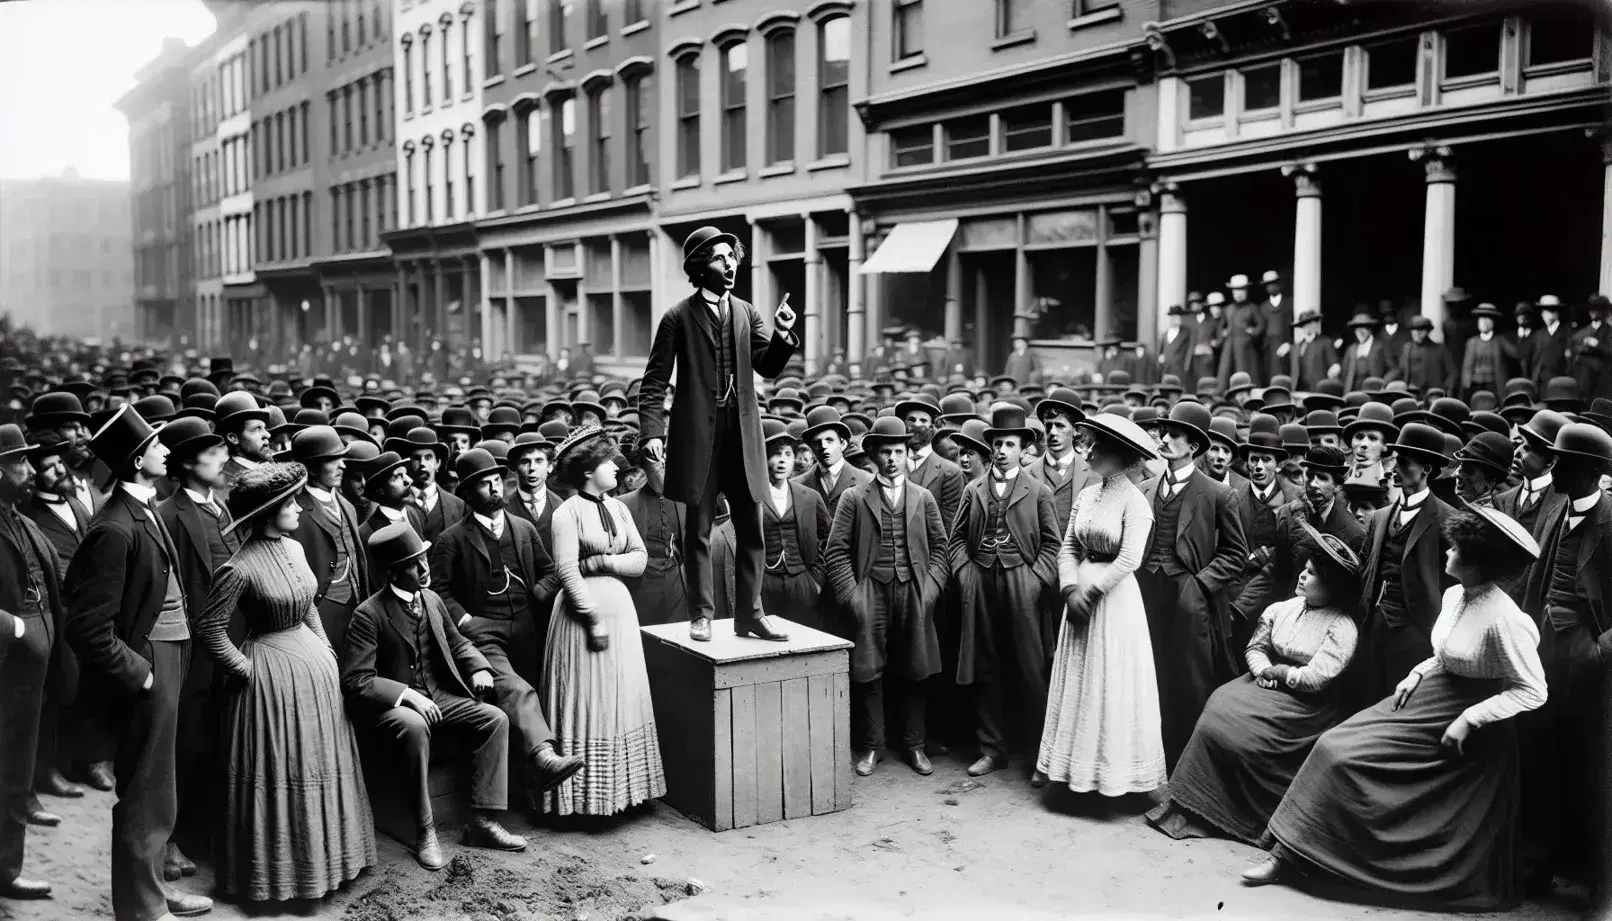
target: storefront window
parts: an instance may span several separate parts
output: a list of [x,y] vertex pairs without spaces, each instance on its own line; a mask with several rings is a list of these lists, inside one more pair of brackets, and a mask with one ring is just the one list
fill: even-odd
[[1032,324],[1031,337],[1035,339],[1092,339],[1095,331],[1095,291],[1096,261],[1100,250],[1094,247],[1041,250],[1028,253],[1032,282],[1031,308],[1037,316]]
[[1414,85],[1416,81],[1416,71],[1418,59],[1419,39],[1415,35],[1366,46],[1367,68],[1366,89],[1375,90]]
[[1500,28],[1498,24],[1487,24],[1449,31],[1444,36],[1444,78],[1450,79],[1496,73],[1499,67],[1500,41]]
[[1246,69],[1242,72],[1243,84],[1243,109],[1248,112],[1278,108],[1280,104],[1280,64]]
[[1298,101],[1303,102],[1339,98],[1342,90],[1343,55],[1341,51],[1303,59],[1298,62]]
[[1218,118],[1224,115],[1225,104],[1223,75],[1217,73],[1209,76],[1194,78],[1187,81],[1189,97],[1188,116],[1192,120]]
[[933,125],[925,124],[890,130],[889,136],[892,153],[893,166],[900,167],[930,164],[935,160]]
[[945,160],[957,160],[988,156],[990,147],[990,119],[988,115],[975,115],[951,120],[943,124],[945,143]]
[[1048,147],[1053,144],[1052,127],[1052,105],[1043,102],[1018,107],[1004,112],[1001,117],[1004,131],[1004,149],[1009,152]]

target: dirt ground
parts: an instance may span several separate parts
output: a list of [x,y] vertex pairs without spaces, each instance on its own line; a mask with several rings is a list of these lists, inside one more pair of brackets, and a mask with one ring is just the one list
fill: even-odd
[[[1174,841],[1148,828],[1135,813],[1102,814],[1034,792],[1017,769],[971,781],[958,758],[937,758],[935,776],[921,778],[892,758],[870,778],[855,780],[856,807],[836,814],[714,834],[660,804],[595,828],[536,829],[512,815],[508,824],[532,844],[520,855],[461,847],[456,830],[443,830],[442,841],[452,864],[438,874],[422,870],[403,846],[381,835],[381,864],[332,897],[318,904],[248,910],[220,902],[211,919],[314,917],[362,921],[613,921],[664,917],[715,921],[908,917],[992,919],[1071,916],[1258,917],[1289,919],[1427,918],[1450,917],[1383,910],[1326,900],[1286,887],[1243,888],[1237,872],[1260,855],[1254,849],[1223,841]],[[111,917],[108,881],[110,794],[93,793],[82,801],[46,799],[47,807],[65,815],[62,827],[30,830],[25,875],[54,883],[55,899],[38,902],[0,902],[0,918],[28,921]],[[1565,905],[1542,902],[1496,918],[1512,921],[1566,921],[1574,915]],[[205,875],[177,884],[188,891],[207,892]]]

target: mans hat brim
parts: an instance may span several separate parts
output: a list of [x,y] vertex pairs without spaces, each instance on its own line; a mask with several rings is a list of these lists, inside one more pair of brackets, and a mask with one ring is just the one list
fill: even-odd
[[502,477],[509,474],[509,469],[504,463],[495,463],[495,464],[477,471],[468,477],[461,479],[455,488],[455,493],[461,497],[476,483],[483,479],[496,475]]
[[1072,422],[1077,424],[1086,418],[1086,413],[1079,407],[1062,400],[1050,398],[1043,398],[1036,403],[1034,414],[1036,418],[1044,421],[1045,416],[1055,412],[1069,416]]
[[[25,436],[23,444],[0,452],[0,462],[11,462],[21,458],[35,456],[42,446],[34,443],[29,443]],[[59,446],[62,451],[66,451],[66,445]],[[55,444],[50,447],[59,447]]]
[[1335,410],[1345,405],[1344,397],[1321,393],[1312,393],[1304,396],[1299,403],[1305,411],[1324,410]]
[[1384,433],[1386,442],[1398,439],[1399,426],[1391,422],[1382,422],[1375,420],[1362,420],[1357,418],[1342,427],[1342,436],[1345,441],[1352,441],[1354,435],[1362,431],[1373,430]]
[[221,535],[227,535],[246,525],[270,510],[277,507],[293,496],[307,484],[307,474],[305,470],[292,485],[278,493],[257,507],[235,518],[221,530]]
[[835,420],[808,427],[801,432],[799,441],[807,442],[821,432],[831,430],[839,434],[842,440],[849,442],[852,436],[849,427],[843,422]]
[[1447,466],[1453,462],[1451,456],[1432,450],[1414,446],[1394,444],[1387,447],[1396,457],[1408,458],[1436,465]]
[[1035,429],[1027,427],[1020,427],[986,428],[983,433],[987,443],[997,437],[1016,435],[1020,436],[1022,441],[1027,444],[1037,439]]
[[371,470],[366,473],[364,480],[364,492],[367,494],[373,486],[390,476],[393,471],[401,467],[406,467],[410,460],[404,456],[397,461],[380,468]]
[[959,431],[951,432],[951,439],[961,447],[965,447],[987,457],[992,454],[990,446],[978,440]]
[[1186,430],[1199,439],[1202,449],[1194,451],[1194,458],[1205,455],[1211,443],[1211,433],[1191,423],[1167,418],[1158,419],[1158,423],[1161,428],[1175,427]]

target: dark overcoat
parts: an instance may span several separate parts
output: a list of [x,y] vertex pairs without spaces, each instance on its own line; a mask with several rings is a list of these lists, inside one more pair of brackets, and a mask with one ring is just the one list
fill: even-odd
[[1382,590],[1383,549],[1391,524],[1398,519],[1402,498],[1371,513],[1366,522],[1367,540],[1359,605],[1365,624],[1355,659],[1365,671],[1359,676],[1368,683],[1357,689],[1365,698],[1378,699],[1390,692],[1412,667],[1432,654],[1431,631],[1442,608],[1442,594],[1454,581],[1445,571],[1446,561],[1442,526],[1455,510],[1431,493],[1410,526],[1402,557],[1400,576],[1408,622],[1400,626],[1387,625],[1377,604]]
[[1296,344],[1290,353],[1292,361],[1291,371],[1296,389],[1302,391],[1313,390],[1318,382],[1329,377],[1332,366],[1340,364],[1337,351],[1330,338],[1323,335],[1318,335],[1312,339]]
[[[1298,577],[1317,548],[1301,525],[1309,517],[1304,502],[1300,500],[1284,505],[1278,513],[1277,540],[1270,556],[1246,584],[1233,602],[1233,610],[1238,619],[1251,628],[1269,605],[1289,599],[1296,593]],[[1329,515],[1317,527],[1318,531],[1338,537],[1359,555],[1365,541],[1365,529],[1350,511],[1347,502],[1340,496],[1334,499]]]
[[1394,366],[1386,346],[1380,337],[1373,337],[1367,356],[1358,355],[1359,343],[1351,340],[1346,343],[1341,362],[1341,372],[1345,391],[1360,389],[1363,381],[1370,377],[1386,378]]
[[1175,374],[1185,387],[1193,383],[1191,368],[1193,337],[1191,329],[1184,323],[1176,331],[1176,335],[1171,340],[1169,328],[1160,333],[1158,349],[1159,358],[1158,363],[1161,380],[1163,374]]
[[[658,324],[638,396],[642,442],[656,437],[666,440],[665,496],[686,503],[698,503],[707,484],[719,390],[727,384],[717,381],[716,354],[719,323],[700,291],[672,305]],[[754,375],[773,378],[780,374],[799,342],[791,332],[777,328],[769,338],[758,311],[748,302],[730,295],[733,336],[735,399],[750,502],[766,493],[766,465]],[[668,422],[664,398],[675,367],[676,391]],[[738,484],[722,484],[730,491]]]
[[1534,351],[1530,376],[1539,391],[1543,392],[1550,378],[1569,375],[1572,330],[1565,320],[1559,322],[1553,332],[1541,324],[1539,333],[1543,338]]
[[1074,499],[1086,486],[1098,481],[1099,477],[1091,471],[1089,465],[1077,454],[1071,462],[1068,475],[1060,478],[1049,455],[1045,455],[1039,460],[1030,465],[1027,470],[1034,478],[1049,490],[1054,508],[1059,536],[1066,531]]
[[824,500],[830,516],[835,512],[841,497],[851,488],[873,481],[873,475],[849,462],[844,462],[832,490],[825,490],[820,468],[815,468],[797,477],[793,478],[792,482],[809,487]]
[[[341,686],[346,698],[373,719],[394,708],[403,692],[411,686],[415,647],[415,631],[410,615],[399,598],[389,588],[375,593],[356,607],[349,622],[341,669]],[[468,678],[481,670],[492,671],[488,661],[470,640],[460,633],[439,596],[429,589],[421,589],[422,613],[428,619],[430,632],[449,673],[441,689],[455,696],[476,699]]]
[[[180,488],[170,497],[157,504],[157,511],[179,551],[178,567],[186,596],[197,608],[191,614],[199,615],[210,593],[214,572],[202,517],[207,514],[184,489]],[[205,653],[191,656],[185,682],[187,689],[200,690],[210,686],[214,672],[212,656]],[[244,641],[246,633],[245,617],[238,608],[231,613],[227,629],[228,637],[238,646]],[[219,527],[226,526],[231,520],[229,513],[220,503],[222,518]]]
[[[1025,627],[1002,635],[1032,638],[1036,641],[1027,661],[1043,658],[1042,638],[1047,625],[1044,615],[1059,587],[1057,560],[1063,532],[1059,529],[1051,491],[1033,476],[1016,475],[1007,494],[1003,520],[1029,571],[1041,587],[1040,603],[1034,609],[991,612],[979,609],[977,592],[961,592],[956,683],[969,684],[974,682],[980,635],[987,619],[1021,618]],[[988,524],[988,498],[985,490],[992,487],[990,475],[967,484],[962,505],[947,546],[951,571],[960,577],[965,567],[972,565],[973,549],[982,543]],[[996,654],[1005,658],[1011,654],[1003,649]]]
[[[1235,669],[1231,659],[1240,655],[1242,650],[1231,650],[1230,593],[1243,570],[1248,553],[1246,540],[1232,488],[1195,469],[1182,488],[1174,545],[1178,561],[1196,577],[1186,581],[1176,606],[1190,619],[1208,624],[1212,656],[1218,668]],[[1140,486],[1150,508],[1156,505],[1160,477],[1151,477]]]
[[[497,546],[489,546],[488,539],[473,517],[465,517],[451,526],[432,544],[430,553],[432,584],[455,623],[460,624],[466,616],[479,618],[485,609],[487,589],[503,584],[502,561]],[[516,574],[525,584],[531,596],[530,603],[532,612],[546,611],[551,605],[559,584],[558,572],[546,547],[539,537],[535,526],[525,519],[506,514],[505,519],[521,568]]]
[[[317,581],[316,603],[323,599],[335,574],[338,535],[337,524],[331,521],[307,490],[303,488],[295,497],[302,511],[294,538],[303,548],[309,566]],[[334,496],[342,515],[342,525],[350,529],[353,551],[350,566],[355,600],[366,598],[371,593],[367,549],[358,538],[359,526],[355,510],[344,497],[337,492]]]
[[908,476],[908,482],[926,488],[936,499],[945,529],[948,534],[961,504],[966,478],[957,464],[942,457],[932,450],[918,467],[913,468]]
[[1447,392],[1454,393],[1457,382],[1457,370],[1448,347],[1429,338],[1420,344],[1413,341],[1405,344],[1400,351],[1396,366],[1390,371],[1389,378],[1403,380],[1410,386],[1424,393],[1432,387],[1444,388]]

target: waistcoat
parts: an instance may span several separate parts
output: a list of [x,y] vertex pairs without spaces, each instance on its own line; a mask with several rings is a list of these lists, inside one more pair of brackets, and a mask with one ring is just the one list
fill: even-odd
[[[1417,521],[1413,518],[1407,527],[1400,528],[1396,520],[1391,520],[1382,548],[1379,566],[1379,586],[1377,603],[1385,622],[1394,625],[1401,625],[1408,622],[1409,618],[1403,588],[1402,572],[1404,555],[1410,530]],[[1394,519],[1399,518],[1398,514],[1394,512]]]
[[[733,348],[733,299],[730,293],[727,297],[727,309],[718,311],[720,322],[717,323],[717,344],[715,352],[717,376],[717,393],[718,405],[723,406],[733,405],[735,394],[729,392],[729,381],[736,376],[736,360]],[[708,313],[713,309],[703,296],[696,298],[700,303],[699,309],[705,309]]]
[[511,619],[525,614],[529,609],[529,587],[525,583],[512,535],[514,530],[507,516],[501,537],[495,540],[491,532],[477,520],[475,524],[488,544],[496,546],[498,553],[490,583],[477,588],[485,594],[483,616],[500,619]]
[[765,560],[767,572],[796,575],[806,572],[807,568],[799,545],[795,504],[791,502],[783,516],[778,515],[769,495],[763,499],[763,526],[765,545]]
[[1177,576],[1187,574],[1187,570],[1178,559],[1176,548],[1177,529],[1184,490],[1177,487],[1167,501],[1163,495],[1164,483],[1160,483],[1159,491],[1155,493],[1154,508],[1155,522],[1151,546],[1145,568],[1150,571],[1163,571],[1166,575]]
[[[1578,554],[1584,532],[1592,526],[1587,517],[1574,531],[1566,532],[1566,515],[1562,521],[1563,532],[1557,546],[1545,598],[1547,611],[1562,606],[1575,606],[1580,593],[1579,587],[1580,577],[1578,570]],[[1566,624],[1552,624],[1558,628]],[[1571,514],[1571,506],[1566,511]]]
[[324,594],[324,600],[336,603],[346,603],[354,600],[353,577],[351,562],[352,546],[345,516],[340,509],[339,500],[333,499],[329,505],[315,496],[313,501],[319,512],[330,518],[336,525],[335,555],[331,581]]
[[974,548],[973,559],[978,565],[988,568],[997,566],[1006,570],[1023,565],[1025,561],[1011,533],[1006,527],[1005,518],[1008,498],[1012,495],[1014,483],[1008,483],[1003,495],[998,498],[995,488],[994,474],[988,474],[984,485],[987,513],[986,525],[980,544]]
[[[909,559],[904,502],[902,507],[893,507],[885,497],[883,488],[875,480],[871,487],[878,493],[880,512],[880,531],[879,542],[870,571],[872,578],[882,583],[911,581],[912,573]],[[903,485],[901,498],[905,498],[905,490],[913,488],[909,482]]]

